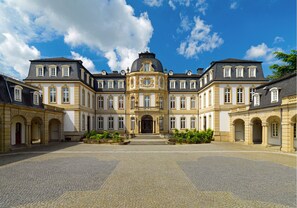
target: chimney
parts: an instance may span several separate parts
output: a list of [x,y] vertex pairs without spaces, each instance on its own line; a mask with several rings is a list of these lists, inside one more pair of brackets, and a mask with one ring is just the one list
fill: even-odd
[[204,68],[198,68],[197,70],[197,74],[200,75],[203,73]]

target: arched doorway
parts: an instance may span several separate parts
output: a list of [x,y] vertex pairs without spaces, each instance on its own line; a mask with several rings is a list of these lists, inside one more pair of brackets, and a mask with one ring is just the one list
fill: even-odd
[[268,144],[273,145],[281,146],[281,127],[280,123],[281,123],[280,117],[276,116],[271,116],[267,119],[268,127],[268,141],[267,139]]
[[262,142],[262,123],[261,119],[257,118],[253,118],[255,119],[252,119],[253,126],[252,129],[253,143],[256,144],[261,144]]
[[61,125],[60,121],[56,119],[52,119],[51,121],[50,119],[49,126],[49,141],[60,141],[61,137],[60,139],[60,131]]
[[36,144],[41,143],[42,137],[42,127],[43,123],[41,118],[40,117],[36,117],[32,119],[31,124],[31,142],[32,144]]
[[295,116],[297,115],[293,116],[291,120],[292,124],[292,135],[289,136],[292,137],[293,137],[293,145],[296,150],[297,148],[297,139],[296,134],[297,134],[296,130],[297,132],[296,124],[297,116]]
[[235,133],[235,141],[244,141],[245,139],[245,124],[243,120],[241,119],[237,119],[234,121]]
[[26,130],[25,125],[26,121],[24,117],[20,116],[16,116],[12,118],[11,123],[11,145],[14,145],[25,144],[25,134]]
[[152,116],[148,115],[146,115],[142,117],[141,122],[141,132],[144,133],[153,133],[153,120]]

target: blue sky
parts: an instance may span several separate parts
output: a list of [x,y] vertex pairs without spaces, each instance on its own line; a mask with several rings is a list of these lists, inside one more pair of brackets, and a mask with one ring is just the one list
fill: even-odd
[[139,52],[149,51],[154,52],[165,68],[180,74],[190,69],[194,71],[199,67],[207,68],[211,61],[229,58],[249,59],[262,61],[265,75],[270,74],[269,65],[277,62],[273,55],[273,51],[283,51],[287,53],[296,48],[296,0],[136,0],[91,0],[87,1],[57,0],[48,1],[44,0],[31,1],[27,0],[5,0],[0,2],[0,72],[8,74],[18,78],[25,78],[28,72],[29,60],[50,57],[64,57],[81,59],[90,71],[96,73],[104,69],[108,71],[124,69],[131,66],[132,61],[137,57]]

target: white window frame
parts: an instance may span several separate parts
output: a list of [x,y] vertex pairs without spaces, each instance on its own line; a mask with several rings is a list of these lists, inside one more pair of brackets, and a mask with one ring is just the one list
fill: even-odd
[[22,92],[23,88],[21,86],[17,85],[14,87],[14,100],[20,102],[22,102]]
[[58,76],[57,75],[57,67],[52,65],[50,66],[49,67],[49,76],[54,77]]
[[249,98],[250,104],[253,100],[253,97],[255,93],[256,89],[255,91],[255,88],[249,88]]
[[104,109],[104,97],[100,95],[99,97],[98,95],[98,109]]
[[97,81],[98,87],[98,89],[103,89],[104,85],[104,81],[103,80],[99,80]]
[[145,72],[149,72],[150,70],[150,64],[148,63],[144,63],[144,64],[143,68],[144,66],[143,71]]
[[120,110],[124,109],[124,97],[123,96],[119,96],[118,101],[118,109],[122,109]]
[[114,80],[108,80],[108,89],[113,89],[114,87]]
[[190,98],[191,104],[190,102],[190,107],[191,109],[195,109],[196,107],[196,98],[197,97],[193,96]]
[[255,66],[251,66],[250,68],[249,66],[249,77],[256,77],[256,67]]
[[226,87],[224,90],[224,103],[231,103],[232,99],[231,101],[231,95],[232,89],[230,87]]
[[208,93],[208,106],[212,106],[212,90],[209,90]]
[[33,94],[33,104],[35,105],[39,105],[39,92],[35,91]]
[[196,118],[195,117],[191,117],[190,126],[191,129],[195,129],[196,127]]
[[[57,88],[55,87],[50,87],[49,90],[49,103],[57,103]],[[54,97],[53,95],[52,97],[52,93],[51,89],[54,89]],[[53,101],[51,98],[53,97]]]
[[185,80],[181,80],[180,83],[180,89],[186,89],[186,81]]
[[124,129],[124,118],[125,117],[122,116],[118,117],[118,129]]
[[278,126],[279,126],[278,123],[275,122],[271,124],[271,136],[274,137],[278,137],[279,133],[278,129],[279,131]]
[[40,66],[36,66],[36,76],[39,77],[43,77],[44,75],[44,67],[39,65]]
[[164,101],[163,97],[160,97],[159,100],[159,108],[162,109],[164,108]]
[[223,70],[224,74],[224,77],[231,77],[231,66],[225,66]]
[[62,66],[62,76],[65,77],[69,77],[70,75],[70,67],[68,66],[64,66],[66,65]]
[[176,81],[174,80],[170,80],[170,89],[175,89],[176,87]]
[[135,117],[131,117],[131,130],[134,131],[135,129]]
[[160,117],[159,118],[159,130],[164,130],[164,120],[162,116]]
[[96,128],[100,130],[104,129],[104,117],[100,116],[96,119],[98,119],[98,128]]
[[180,109],[186,109],[186,97],[182,96],[181,98],[180,96]]
[[88,85],[90,81],[90,74],[87,73],[86,81]]
[[260,94],[258,93],[254,93],[253,99],[254,103],[254,106],[259,106],[260,104]]
[[135,97],[133,95],[131,98],[130,108],[133,109],[135,108]]
[[150,108],[150,96],[149,95],[145,95],[144,98],[144,108]]
[[[63,87],[62,88],[62,99],[63,103],[69,103],[70,101],[70,91],[69,87],[65,86]],[[67,93],[63,90],[67,89]]]
[[108,109],[114,109],[114,101],[113,96],[110,95],[107,100],[108,104]]
[[119,80],[118,83],[118,89],[123,89],[124,87],[124,81],[123,80]]
[[84,71],[85,73],[85,70],[81,68],[81,79],[84,80],[85,76],[83,75],[85,75]]
[[244,103],[244,98],[243,100],[244,96],[244,89],[241,87],[240,87],[236,89],[236,96],[237,94],[236,99],[237,103]]
[[170,96],[170,109],[176,109],[176,100],[175,96]]
[[244,67],[240,66],[236,67],[236,77],[244,77]]
[[109,130],[113,130],[114,128],[114,117],[110,116],[108,118],[108,128]]
[[274,87],[269,90],[271,94],[271,103],[275,103],[278,102],[279,98],[279,89],[275,87]]
[[213,80],[213,73],[212,69],[209,73],[209,79],[210,81]]
[[186,117],[181,117],[180,120],[180,129],[186,129]]
[[170,117],[170,129],[175,129],[176,127],[176,118],[174,117]]

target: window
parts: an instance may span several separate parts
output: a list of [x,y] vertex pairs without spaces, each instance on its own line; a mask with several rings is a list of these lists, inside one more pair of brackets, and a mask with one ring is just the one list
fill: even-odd
[[67,77],[69,76],[69,66],[62,66],[62,76]]
[[87,76],[86,80],[87,84],[89,84],[90,76],[87,72]]
[[272,137],[278,137],[278,123],[272,123]]
[[209,74],[209,80],[211,81],[213,78],[213,71],[210,71]]
[[278,88],[275,87],[270,89],[271,95],[271,103],[278,102]]
[[134,78],[132,76],[130,79],[131,88],[134,88]]
[[170,89],[175,89],[175,80],[170,80]]
[[85,131],[85,115],[83,113],[82,118],[82,131]]
[[87,105],[90,109],[91,98],[90,93],[88,92],[87,102],[89,102],[87,104],[89,105]]
[[131,130],[135,130],[135,117],[131,117]]
[[86,90],[82,89],[82,105],[85,106],[85,91]]
[[56,88],[55,87],[51,87],[50,90],[50,103],[56,103]]
[[212,117],[213,116],[209,115],[209,124],[208,128],[212,128]]
[[175,129],[175,119],[176,121],[175,117],[171,117],[170,120],[170,129]]
[[191,109],[195,109],[196,105],[196,99],[193,95],[193,97],[191,97],[191,106],[190,104]]
[[212,104],[212,92],[213,91],[209,90],[209,96],[208,101],[210,107]]
[[203,83],[201,79],[200,82],[200,89],[203,85]]
[[160,87],[160,88],[164,88],[164,80],[161,76],[160,79],[159,83]]
[[20,86],[15,86],[14,89],[14,100],[17,101],[21,102],[22,100],[22,89],[24,89]]
[[159,100],[159,108],[162,109],[164,108],[163,97],[160,97]]
[[104,100],[103,96],[99,96],[98,99],[98,109],[103,109],[104,107]]
[[91,78],[91,86],[94,87],[94,80],[95,79]]
[[84,73],[84,69],[81,69],[81,78],[83,81],[85,76]]
[[180,89],[186,89],[186,81],[182,80],[181,82],[180,80]]
[[255,93],[253,97],[254,105],[255,106],[259,106],[260,104],[260,95],[257,93]]
[[131,97],[131,109],[134,109],[135,107],[135,97]]
[[108,98],[108,107],[109,109],[113,109],[114,108],[113,103],[113,98],[114,97],[110,96]]
[[120,129],[124,129],[124,117],[119,117],[118,123],[119,121],[118,125],[119,130]]
[[224,91],[224,102],[227,103],[231,103],[231,89],[229,88],[225,88]]
[[204,78],[204,84],[207,84],[207,79],[208,81],[207,74]]
[[162,130],[163,130],[164,126],[163,128],[164,125],[164,122],[163,117],[159,117],[159,129]]
[[35,91],[33,94],[33,104],[35,105],[39,105],[39,92]]
[[170,107],[171,109],[175,109],[175,98],[176,97],[172,96],[170,98]]
[[243,88],[237,88],[237,103],[243,103]]
[[191,117],[191,120],[190,125],[191,129],[195,129],[196,123],[196,118],[195,117]]
[[104,127],[103,126],[104,120],[103,119],[105,118],[101,117],[98,117],[98,129],[103,129]]
[[118,83],[118,87],[119,89],[123,89],[124,87],[124,81],[123,80],[119,80]]
[[201,110],[202,106],[202,96],[200,94],[199,99],[199,107]]
[[203,107],[206,108],[206,93],[204,93],[203,98]]
[[120,109],[124,109],[124,100],[123,96],[119,96],[118,107]]
[[249,70],[249,77],[256,77],[256,67],[250,67]]
[[150,78],[146,78],[143,80],[143,84],[146,86],[148,86],[152,83],[151,82]]
[[196,89],[196,81],[195,80],[191,80],[190,83],[190,89]]
[[114,129],[114,118],[112,117],[108,117],[108,129]]
[[243,67],[236,67],[236,77],[243,77],[243,76],[244,72],[243,74],[244,71]]
[[231,77],[231,67],[224,67],[224,71],[223,69],[224,73],[224,77]]
[[185,129],[186,127],[186,118],[185,117],[181,117],[180,123],[180,127],[181,129]]
[[144,99],[144,106],[145,108],[149,108],[150,106],[150,96],[145,96]]
[[43,66],[37,66],[36,71],[36,75],[40,77],[40,76],[44,76],[44,70]]
[[249,96],[250,104],[253,100],[253,98],[255,91],[255,89],[254,88],[250,88],[249,91]]
[[69,88],[68,87],[64,87],[62,88],[63,94],[63,100],[62,98],[63,102],[64,103],[69,103]]
[[113,83],[114,85],[114,81],[113,80],[109,80],[108,83],[108,89],[110,89],[114,88]]
[[186,107],[186,98],[185,97],[181,97],[180,100],[180,107],[181,109],[185,109]]
[[50,66],[49,68],[49,72],[50,76],[57,76],[57,74],[56,67],[54,66]]
[[150,64],[146,63],[145,65],[144,63],[144,70],[145,72],[149,72],[150,70]]
[[103,89],[104,84],[103,80],[100,80],[96,83],[98,83],[98,87],[99,89]]

